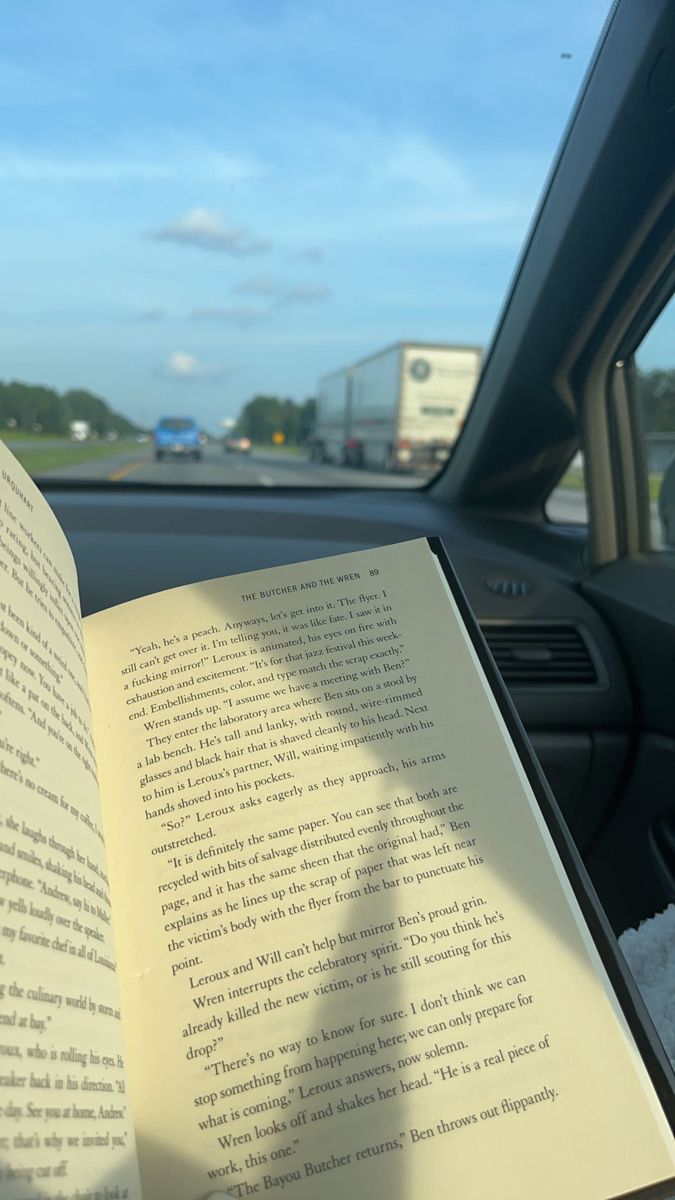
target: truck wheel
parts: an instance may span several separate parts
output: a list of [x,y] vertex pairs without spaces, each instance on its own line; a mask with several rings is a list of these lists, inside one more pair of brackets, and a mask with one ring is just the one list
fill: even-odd
[[364,456],[362,446],[344,448],[342,455],[341,465],[345,467],[350,467],[360,469],[364,467]]

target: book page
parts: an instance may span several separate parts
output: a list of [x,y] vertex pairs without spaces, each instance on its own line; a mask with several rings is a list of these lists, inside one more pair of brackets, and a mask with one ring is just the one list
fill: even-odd
[[423,541],[177,589],[89,618],[84,623],[114,908],[139,1162],[145,1200],[191,1200],[218,1186],[236,1197],[257,1195],[398,1200],[446,1195],[478,1200],[494,1194],[519,1200],[602,1200],[671,1175],[673,1140],[580,915],[436,560]]
[[119,1200],[140,1195],[124,1070],[119,997],[114,968],[114,952],[75,567],[65,538],[39,491],[0,443],[0,1117],[0,1196],[20,1200],[38,1196],[43,1200]]

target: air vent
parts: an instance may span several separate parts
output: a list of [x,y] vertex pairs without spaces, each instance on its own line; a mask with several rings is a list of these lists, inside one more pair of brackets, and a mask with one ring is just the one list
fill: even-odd
[[481,624],[481,629],[506,685],[529,687],[593,686],[598,684],[597,672],[588,646],[579,629],[571,624],[502,622]]
[[532,590],[532,586],[527,580],[510,577],[489,577],[484,580],[485,587],[493,593],[506,598],[514,598],[531,594]]

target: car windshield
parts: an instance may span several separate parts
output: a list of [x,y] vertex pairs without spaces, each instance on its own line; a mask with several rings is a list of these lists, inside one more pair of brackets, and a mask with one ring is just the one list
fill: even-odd
[[[121,0],[115,5],[66,0],[59,4],[10,5],[4,13],[0,97],[6,117],[0,147],[3,200],[3,364],[0,385],[0,435],[35,477],[154,485],[422,487],[448,463],[467,417],[487,346],[533,212],[606,14],[607,0],[574,0],[553,6],[525,0],[467,5],[459,0],[300,4],[293,2],[177,5],[165,0]],[[184,433],[192,428],[199,434],[198,453],[157,453],[157,431]]]
[[183,432],[195,429],[195,422],[189,419],[177,418],[163,418],[158,424],[158,430],[164,432]]

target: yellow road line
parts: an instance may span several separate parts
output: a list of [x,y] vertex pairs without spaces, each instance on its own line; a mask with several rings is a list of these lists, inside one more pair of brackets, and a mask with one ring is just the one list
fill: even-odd
[[126,466],[119,469],[108,476],[108,481],[118,481],[142,467],[148,464],[144,461],[140,461]]

